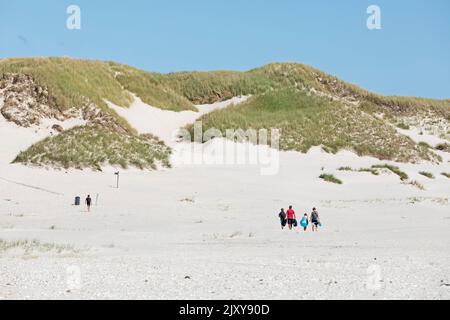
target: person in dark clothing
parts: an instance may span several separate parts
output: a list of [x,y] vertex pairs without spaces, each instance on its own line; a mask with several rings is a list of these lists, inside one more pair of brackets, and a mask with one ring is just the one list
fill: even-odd
[[90,212],[90,208],[92,203],[92,200],[89,194],[86,199],[86,203],[88,212]]
[[318,227],[320,224],[319,215],[316,209],[317,208],[313,208],[313,210],[311,214],[312,231],[318,231]]
[[285,214],[284,208],[281,208],[281,210],[278,216],[279,216],[281,225],[281,227],[283,230],[286,225],[287,221],[286,216],[286,212]]

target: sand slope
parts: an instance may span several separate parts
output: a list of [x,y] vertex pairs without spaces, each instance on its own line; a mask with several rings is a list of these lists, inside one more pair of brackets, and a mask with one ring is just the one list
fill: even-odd
[[167,110],[163,110],[143,103],[142,100],[135,96],[132,105],[128,108],[119,107],[110,102],[107,102],[109,106],[115,110],[118,114],[126,119],[133,127],[137,129],[139,133],[150,133],[155,135],[164,141],[167,145],[171,146],[175,144],[175,134],[178,129],[194,122],[203,115],[209,112],[226,107],[232,104],[237,104],[244,101],[249,97],[238,97],[225,101],[213,104],[201,105],[197,106],[198,112],[190,111],[175,112]]

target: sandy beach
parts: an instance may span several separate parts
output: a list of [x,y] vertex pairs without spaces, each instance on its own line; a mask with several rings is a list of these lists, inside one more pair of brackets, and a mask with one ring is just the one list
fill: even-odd
[[[177,154],[186,146],[170,140],[173,130],[192,122],[203,113],[241,101],[237,98],[228,102],[199,107],[199,112],[176,113],[152,108],[137,100],[129,109],[115,110],[139,131],[154,133],[173,147],[173,168],[158,171],[120,170],[120,188],[116,188],[115,168],[105,168],[102,172],[30,168],[10,163],[18,152],[50,133],[44,128],[19,128],[0,117],[0,204],[0,299],[347,299],[450,299],[450,212],[448,179],[440,173],[449,171],[448,154],[441,152],[444,161],[439,165],[429,163],[415,164],[393,163],[423,185],[424,190],[402,182],[390,171],[376,176],[368,172],[337,171],[342,165],[357,168],[388,162],[369,157],[360,157],[349,151],[342,151],[335,155],[329,154],[316,147],[305,154],[294,152],[280,152],[278,174],[262,176],[258,165],[192,165],[178,163]],[[292,205],[299,216],[317,206],[323,225],[317,234],[299,229],[282,231],[277,216],[279,209]],[[89,193],[95,202],[90,214],[84,206],[74,206],[74,196],[80,196],[83,201]],[[328,183],[318,178],[322,172],[333,173],[343,181],[342,185]],[[418,173],[424,169],[437,177],[431,180]],[[212,144],[236,145],[219,139]]]

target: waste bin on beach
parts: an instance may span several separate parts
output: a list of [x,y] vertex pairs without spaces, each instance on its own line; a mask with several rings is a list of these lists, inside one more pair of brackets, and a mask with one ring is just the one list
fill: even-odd
[[82,199],[78,196],[76,196],[75,199],[75,205],[78,206],[80,205],[80,200]]

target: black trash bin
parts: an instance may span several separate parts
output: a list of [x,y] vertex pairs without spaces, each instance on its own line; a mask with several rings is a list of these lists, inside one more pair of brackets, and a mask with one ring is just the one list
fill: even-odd
[[80,205],[80,200],[82,199],[78,196],[76,197],[75,198],[75,205],[78,206]]

